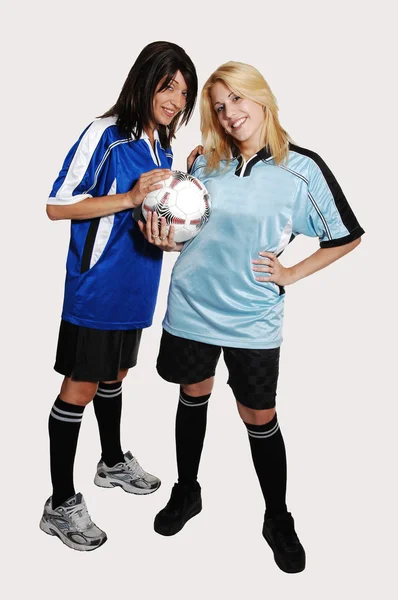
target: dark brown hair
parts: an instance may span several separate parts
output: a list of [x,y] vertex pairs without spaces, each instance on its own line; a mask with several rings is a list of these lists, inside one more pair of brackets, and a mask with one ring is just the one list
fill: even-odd
[[184,109],[174,117],[169,126],[157,125],[159,133],[161,145],[165,148],[169,147],[177,129],[183,124],[187,124],[194,110],[198,87],[197,75],[193,62],[183,49],[174,43],[158,41],[148,45],[142,50],[131,69],[124,84],[118,99],[114,106],[100,117],[117,116],[117,125],[123,133],[136,139],[140,138],[145,127],[155,122],[153,112],[153,99],[157,86],[162,82],[161,88],[157,91],[163,91],[173,79],[177,71],[181,72],[187,85],[187,100]]

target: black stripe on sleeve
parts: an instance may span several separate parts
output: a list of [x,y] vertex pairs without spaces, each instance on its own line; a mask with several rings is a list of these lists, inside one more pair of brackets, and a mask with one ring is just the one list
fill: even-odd
[[91,258],[96,236],[99,224],[100,218],[98,217],[93,219],[92,218],[86,238],[82,257],[81,268],[80,272],[83,273],[89,270]]
[[335,204],[344,225],[350,233],[349,235],[339,239],[326,241],[321,243],[321,247],[331,247],[346,244],[361,236],[364,232],[357,220],[340,186],[332,172],[320,156],[314,152],[300,147],[290,143],[291,150],[310,158],[315,162],[321,171],[334,198]]
[[328,248],[341,246],[349,243],[360,237],[364,234],[364,230],[359,226],[348,235],[343,237],[325,241],[320,242],[320,248]]

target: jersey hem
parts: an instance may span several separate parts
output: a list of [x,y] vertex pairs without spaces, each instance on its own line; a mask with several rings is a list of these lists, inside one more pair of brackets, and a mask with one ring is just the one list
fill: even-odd
[[62,314],[61,318],[65,321],[75,325],[84,327],[89,328],[103,330],[125,330],[142,329],[150,327],[152,324],[152,319],[150,320],[138,322],[136,321],[127,323],[111,322],[102,322],[79,318],[63,314]]
[[194,341],[197,341],[217,346],[234,348],[245,349],[271,349],[280,347],[282,342],[282,338],[275,342],[261,343],[257,343],[252,340],[246,342],[239,340],[222,340],[218,338],[213,338],[199,334],[173,328],[163,323],[163,329],[172,335],[182,338]]
[[63,197],[49,197],[46,203],[48,205],[54,205],[59,206],[76,204],[88,198],[92,198],[92,194],[79,194],[79,195],[67,197],[61,198]]

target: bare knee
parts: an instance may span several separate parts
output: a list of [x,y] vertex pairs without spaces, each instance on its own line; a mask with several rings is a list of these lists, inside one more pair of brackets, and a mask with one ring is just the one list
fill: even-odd
[[276,409],[275,408],[260,410],[256,410],[245,406],[238,402],[237,403],[238,411],[243,421],[248,424],[255,425],[264,425],[270,422],[274,417],[276,413]]
[[212,391],[214,383],[214,377],[212,377],[200,382],[193,384],[182,384],[181,387],[184,393],[192,397],[199,397],[210,394]]
[[94,382],[86,382],[74,381],[66,376],[61,387],[60,398],[64,401],[68,403],[80,406],[85,406],[91,402],[95,395],[97,390],[98,384]]

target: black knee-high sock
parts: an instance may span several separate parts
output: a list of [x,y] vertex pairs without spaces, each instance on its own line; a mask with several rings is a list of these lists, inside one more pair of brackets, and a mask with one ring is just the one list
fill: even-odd
[[102,459],[109,468],[120,462],[124,462],[124,455],[121,446],[120,433],[120,429],[122,406],[122,382],[110,383],[109,384],[100,382],[95,396],[93,401],[94,409],[98,424],[102,450]]
[[52,499],[52,507],[55,509],[66,500],[75,494],[73,479],[73,468],[79,432],[84,410],[84,406],[79,406],[71,404],[65,402],[58,396],[51,410],[49,420],[50,454],[50,460],[51,476],[53,488]]
[[286,504],[286,490],[287,470],[285,446],[277,419],[277,414],[269,423],[263,425],[253,425],[245,423],[248,432],[252,456],[255,468],[260,484],[266,505],[266,512],[267,516],[271,517],[287,511]]
[[178,474],[178,482],[185,485],[191,485],[196,482],[206,429],[208,400],[211,394],[199,397],[194,397],[186,395],[180,388],[180,395],[176,418],[176,427],[175,431]]

